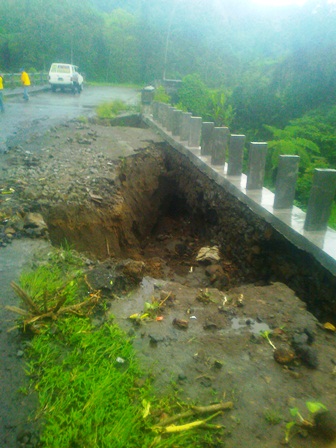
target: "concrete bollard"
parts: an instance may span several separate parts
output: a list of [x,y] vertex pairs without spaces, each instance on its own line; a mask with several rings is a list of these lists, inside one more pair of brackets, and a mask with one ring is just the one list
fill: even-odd
[[199,148],[200,144],[201,132],[202,122],[202,118],[200,117],[191,117],[190,120],[190,132],[188,142],[188,146],[191,147],[195,147]]
[[[157,122],[161,125],[163,125],[164,117],[164,104],[159,102],[158,105],[158,113]],[[153,117],[155,120],[154,114]]]
[[315,169],[314,172],[313,185],[310,194],[304,227],[305,230],[310,231],[317,231],[326,230],[328,221],[329,218],[336,189],[336,170],[332,169]]
[[267,150],[267,143],[251,142],[250,145],[249,158],[249,162],[247,178],[246,190],[259,190],[263,188],[263,185],[265,173],[265,169]]
[[184,141],[189,141],[190,131],[190,120],[192,116],[192,114],[188,112],[184,112],[182,115],[181,129],[180,136],[181,140]]
[[154,98],[155,93],[155,89],[154,87],[150,85],[151,86],[146,86],[141,92],[141,103],[146,105],[150,105],[152,102]]
[[168,123],[168,114],[170,105],[165,103],[161,103],[162,105],[162,126],[167,129]]
[[212,144],[211,165],[224,165],[225,163],[230,133],[229,132],[229,128],[225,127],[214,127],[212,135]]
[[243,162],[243,157],[245,141],[246,138],[245,135],[241,135],[231,134],[230,139],[229,146],[228,163],[228,167],[227,176],[239,176],[242,174]]
[[202,156],[211,155],[212,153],[212,136],[214,128],[214,123],[212,122],[204,122],[202,123],[201,134],[201,154]]
[[170,132],[172,132],[173,124],[173,114],[176,109],[174,107],[170,106],[168,106],[167,117],[167,122],[166,129]]
[[159,111],[159,119],[160,123],[164,128],[166,124],[167,107],[167,104],[161,103],[160,102]]
[[159,121],[159,106],[160,106],[159,102],[155,101],[153,101],[152,106],[152,110],[153,120],[157,122]]
[[175,136],[180,136],[181,124],[181,120],[183,112],[180,110],[176,110],[173,112],[172,121],[172,135]]
[[278,170],[277,174],[273,207],[276,209],[288,209],[292,208],[295,196],[296,183],[298,174],[299,163],[300,157],[293,155],[280,155],[279,158]]

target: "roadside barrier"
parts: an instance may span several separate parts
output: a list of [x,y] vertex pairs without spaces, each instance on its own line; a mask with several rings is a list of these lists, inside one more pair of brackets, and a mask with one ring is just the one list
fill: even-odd
[[204,173],[244,203],[255,213],[267,221],[278,231],[297,247],[313,255],[327,270],[336,276],[336,231],[329,228],[327,224],[336,190],[336,169],[315,169],[313,183],[308,204],[307,213],[293,205],[299,164],[299,156],[280,155],[276,185],[274,193],[263,187],[267,152],[267,142],[250,142],[247,175],[242,173],[245,136],[230,134],[229,129],[225,127],[215,127],[214,123],[203,122],[201,117],[192,117],[190,113],[180,111],[167,104],[153,101],[151,110],[147,109],[143,117],[143,121],[158,132],[171,146],[186,156]]

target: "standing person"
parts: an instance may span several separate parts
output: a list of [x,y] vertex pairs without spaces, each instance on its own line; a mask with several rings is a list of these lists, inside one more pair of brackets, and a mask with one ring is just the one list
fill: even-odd
[[3,101],[3,89],[4,87],[3,76],[4,75],[0,74],[0,111],[3,113],[5,111]]
[[30,87],[30,79],[28,74],[23,67],[20,69],[21,73],[21,81],[23,85],[23,98],[26,102],[27,101],[29,100],[28,89],[29,85]]
[[76,90],[79,94],[81,91],[81,89],[79,83],[79,77],[77,72],[74,72],[72,76],[73,88],[73,93],[76,93]]

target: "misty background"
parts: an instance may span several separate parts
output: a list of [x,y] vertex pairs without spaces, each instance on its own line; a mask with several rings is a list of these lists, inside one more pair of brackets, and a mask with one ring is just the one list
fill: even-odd
[[219,125],[229,126],[232,133],[245,133],[249,141],[269,141],[266,180],[271,188],[276,173],[278,154],[298,154],[301,158],[297,197],[298,205],[304,207],[307,201],[314,167],[336,167],[336,107],[336,4],[326,0],[308,0],[304,5],[278,6],[264,5],[248,0],[72,0],[8,0],[0,2],[0,72],[17,72],[22,65],[29,71],[48,71],[52,62],[71,62],[77,64],[90,82],[145,85],[152,84],[157,86],[163,78],[184,80],[183,86],[177,97],[168,100]]

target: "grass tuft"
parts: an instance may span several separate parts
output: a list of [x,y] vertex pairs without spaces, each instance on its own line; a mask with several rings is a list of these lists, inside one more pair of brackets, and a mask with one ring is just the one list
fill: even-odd
[[114,100],[116,101],[102,103],[102,104],[98,105],[96,109],[97,116],[100,118],[105,118],[110,119],[114,118],[124,112],[126,112],[132,109],[133,108],[120,100]]
[[[161,414],[173,414],[181,410],[181,403],[173,403],[165,397],[157,399],[151,387],[149,374],[144,375],[139,366],[131,339],[111,319],[100,326],[94,326],[88,316],[68,315],[61,314],[57,318],[46,321],[33,338],[27,349],[28,364],[26,370],[31,379],[30,389],[38,392],[40,405],[36,418],[42,419],[43,424],[40,438],[41,446],[47,448],[133,448],[146,447],[167,448],[191,446],[198,447],[217,447],[224,446],[220,426],[208,425],[209,429],[205,428],[197,428],[182,432],[166,434],[155,431]],[[81,269],[81,260],[74,252],[61,250],[52,252],[47,263],[22,276],[21,286],[26,288],[37,303],[45,303],[46,297],[52,302],[54,296],[59,296],[59,287],[66,296],[66,302],[69,306],[81,300],[82,288],[84,274]],[[71,278],[70,285],[64,288],[64,284],[68,285],[67,278]],[[182,415],[190,417],[188,412]],[[184,425],[192,428],[193,424]],[[189,423],[184,420],[181,424]]]

